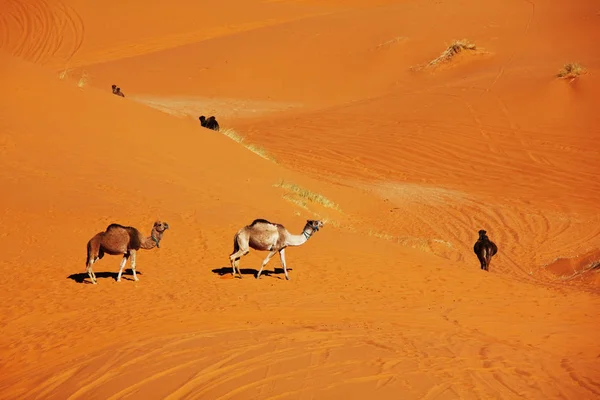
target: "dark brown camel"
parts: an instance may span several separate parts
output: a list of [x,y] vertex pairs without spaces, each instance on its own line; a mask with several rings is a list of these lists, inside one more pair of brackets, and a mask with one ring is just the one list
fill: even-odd
[[121,90],[117,85],[113,84],[112,87],[112,93],[119,96],[124,97],[125,97]]
[[212,130],[219,131],[220,129],[220,127],[214,116],[211,116],[206,120],[205,127]]
[[153,226],[150,237],[144,237],[136,228],[128,226],[124,226],[114,223],[109,225],[104,232],[100,232],[90,239],[87,245],[87,251],[86,270],[93,284],[97,283],[95,274],[91,266],[106,253],[112,255],[118,255],[123,254],[123,258],[121,262],[117,280],[119,283],[127,260],[131,255],[131,267],[135,281],[139,280],[136,275],[136,251],[140,249],[150,249],[158,247],[164,232],[169,226],[167,222],[156,221]]
[[237,273],[241,279],[241,273],[239,269],[239,261],[241,257],[249,253],[250,248],[257,250],[269,252],[256,276],[257,280],[260,276],[263,269],[272,257],[278,252],[280,256],[286,279],[290,279],[288,275],[287,270],[284,251],[287,246],[299,246],[307,242],[308,239],[324,225],[323,221],[313,220],[308,220],[301,234],[297,235],[290,234],[283,225],[269,222],[263,219],[256,219],[250,224],[239,230],[234,237],[234,251],[230,256],[230,260],[234,278],[236,275],[236,266],[237,268]]
[[489,267],[491,260],[492,256],[496,254],[498,250],[496,244],[489,240],[485,230],[479,230],[479,238],[474,246],[474,251],[478,258],[480,262],[482,270],[489,271]]

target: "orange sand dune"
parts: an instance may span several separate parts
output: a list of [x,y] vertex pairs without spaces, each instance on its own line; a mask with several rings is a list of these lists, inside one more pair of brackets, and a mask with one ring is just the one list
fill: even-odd
[[[3,228],[0,234],[0,399],[113,399],[122,398],[327,399],[376,397],[380,399],[597,398],[600,394],[600,346],[597,341],[600,230],[597,97],[600,92],[597,5],[591,1],[500,2],[308,1],[143,2],[5,1],[0,16],[0,63],[2,70],[0,107],[0,218]],[[299,233],[307,218],[326,219],[326,225],[306,245],[286,250],[291,280],[286,282],[275,258],[259,281],[252,278],[266,253],[252,252],[241,260],[243,279],[232,279],[228,260],[235,231],[255,218],[267,218]],[[147,234],[156,218],[170,223],[160,248],[138,253],[138,283],[127,272],[122,282],[114,282],[120,258],[108,255],[95,265],[99,285],[86,284],[85,246],[90,237],[113,222],[136,226]],[[482,227],[500,247],[488,274],[481,271],[471,247]],[[426,67],[452,39],[469,38],[479,49],[457,55],[450,63]],[[220,133],[200,128],[197,116],[215,114],[224,130],[235,128],[245,147]],[[567,61],[580,61],[588,73],[572,81],[556,79],[556,71]],[[112,83],[122,86],[125,99],[110,94]]]

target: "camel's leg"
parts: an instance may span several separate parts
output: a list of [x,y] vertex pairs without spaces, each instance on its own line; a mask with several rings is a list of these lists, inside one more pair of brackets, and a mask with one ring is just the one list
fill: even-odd
[[91,259],[87,266],[87,271],[91,281],[94,284],[96,284],[96,278],[92,268],[94,261],[92,260]]
[[263,269],[272,257],[275,255],[276,251],[270,251],[266,258],[264,260],[259,271],[258,272],[256,276],[256,279],[259,279],[260,276],[263,270]]
[[131,262],[130,262],[133,273],[134,279],[135,281],[139,281],[139,280],[136,275],[136,252],[135,250],[131,250],[130,252],[131,258]]
[[478,252],[476,253],[477,257],[480,262],[480,266],[482,270],[486,270],[486,258],[485,260],[486,253],[485,249],[478,249]]
[[120,282],[121,280],[121,276],[129,255],[125,254],[121,262],[120,267],[119,274],[118,272],[117,282]]
[[242,277],[241,274],[239,267],[240,258],[245,255],[249,253],[249,249],[241,249],[231,255],[230,257],[230,261],[232,269],[232,273],[235,278],[236,274],[236,266],[237,268],[237,275],[238,273],[240,278]]
[[287,270],[287,268],[285,258],[285,249],[281,249],[279,252],[280,257],[286,279],[286,280],[290,280]]

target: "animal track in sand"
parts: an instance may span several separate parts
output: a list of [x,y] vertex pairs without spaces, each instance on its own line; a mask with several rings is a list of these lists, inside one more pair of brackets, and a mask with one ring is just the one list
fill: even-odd
[[79,15],[69,6],[59,1],[51,0],[38,0],[33,2],[17,0],[5,0],[0,15],[0,49],[15,56],[43,65],[61,66],[69,62],[82,45],[84,39],[85,31],[83,22]]

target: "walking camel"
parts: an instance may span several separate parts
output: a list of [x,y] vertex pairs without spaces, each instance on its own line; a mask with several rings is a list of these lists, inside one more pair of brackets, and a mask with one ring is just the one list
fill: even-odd
[[116,282],[120,282],[122,273],[125,265],[129,257],[131,257],[131,267],[135,281],[139,280],[136,275],[136,250],[143,249],[147,250],[158,247],[164,232],[169,226],[167,222],[156,221],[153,226],[150,237],[144,237],[136,228],[128,226],[124,226],[114,223],[109,225],[104,232],[100,232],[89,240],[87,246],[87,253],[86,270],[93,284],[97,283],[96,277],[93,271],[92,266],[95,262],[103,257],[105,253],[112,255],[124,254]]
[[205,127],[219,132],[220,128],[215,116],[211,116],[207,119],[203,114],[199,118],[202,127]]
[[477,241],[474,245],[474,251],[481,264],[481,269],[489,272],[489,267],[491,260],[492,256],[496,254],[498,250],[496,244],[489,240],[485,230],[478,230],[479,236]]
[[312,235],[325,225],[323,222],[318,220],[308,220],[301,234],[297,235],[291,234],[283,225],[270,222],[264,219],[255,219],[251,224],[244,227],[237,232],[234,237],[234,248],[233,252],[230,256],[233,277],[236,277],[236,267],[239,278],[242,278],[239,266],[239,262],[241,257],[249,253],[250,248],[261,251],[269,251],[269,253],[262,263],[261,267],[256,276],[258,280],[263,270],[263,269],[272,257],[278,252],[280,256],[286,279],[289,280],[285,258],[285,248],[289,246],[299,246],[307,242]]
[[118,86],[114,84],[110,87],[112,88],[112,93],[119,96],[124,97],[125,97],[121,90]]

